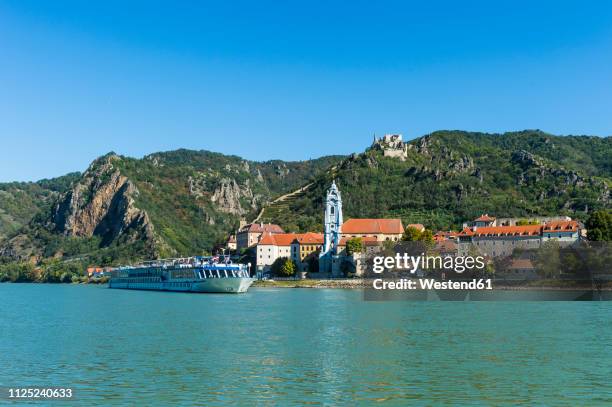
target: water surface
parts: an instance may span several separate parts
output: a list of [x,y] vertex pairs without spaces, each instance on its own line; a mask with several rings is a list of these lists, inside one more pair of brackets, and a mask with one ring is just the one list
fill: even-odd
[[73,386],[78,399],[74,404],[207,405],[238,403],[248,405],[329,404],[436,405],[441,404],[524,405],[603,405],[612,403],[612,302],[364,302],[360,290],[320,289],[252,289],[245,295],[219,295],[113,290],[98,286],[18,284],[0,284],[0,386]]

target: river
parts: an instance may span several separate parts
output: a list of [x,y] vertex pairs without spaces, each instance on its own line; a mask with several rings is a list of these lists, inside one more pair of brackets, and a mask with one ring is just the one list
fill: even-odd
[[429,405],[447,404],[476,405],[602,405],[612,403],[612,302],[364,302],[361,290],[321,289],[254,288],[244,295],[217,295],[115,290],[88,285],[0,284],[0,387],[57,386],[73,388],[77,405],[137,404],[142,405],[213,405],[240,404],[245,405],[336,404]]

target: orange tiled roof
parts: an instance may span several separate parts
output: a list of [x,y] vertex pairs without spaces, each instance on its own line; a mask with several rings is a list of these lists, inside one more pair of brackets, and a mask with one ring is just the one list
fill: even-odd
[[438,231],[433,237],[435,241],[444,241],[450,238],[456,237],[460,235],[460,232],[448,231],[449,232],[443,231]]
[[253,223],[245,226],[240,230],[241,232],[258,233],[284,233],[284,231],[279,225],[273,224]]
[[262,237],[258,244],[259,245],[287,246],[290,246],[292,242],[297,238],[297,234],[289,233],[278,233],[274,234],[270,233],[265,233]]
[[474,220],[477,221],[481,221],[485,222],[494,221],[495,219],[495,217],[491,217],[487,214],[484,214]]
[[463,230],[457,234],[457,236],[473,236],[474,234],[474,233],[470,228],[466,227]]
[[342,226],[342,233],[353,234],[402,234],[404,230],[400,219],[348,219]]
[[543,232],[558,232],[562,231],[569,232],[574,232],[578,230],[578,221],[552,221],[545,224],[543,228]]
[[294,240],[295,243],[304,244],[323,244],[324,242],[324,235],[320,233],[306,232],[308,233],[302,234],[298,234]]
[[476,230],[472,231],[473,235],[480,237],[493,236],[535,236],[541,234],[542,226],[540,225],[525,225],[523,226],[505,226],[483,227],[476,228]]

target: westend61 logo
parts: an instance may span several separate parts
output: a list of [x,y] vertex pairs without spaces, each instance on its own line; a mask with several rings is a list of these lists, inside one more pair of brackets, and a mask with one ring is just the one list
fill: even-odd
[[[461,274],[467,271],[482,271],[486,268],[485,258],[481,256],[426,256],[424,252],[416,257],[407,253],[396,253],[396,256],[374,256],[373,261],[373,272],[378,275],[391,270],[415,274],[419,271],[438,270]],[[470,281],[438,281],[434,279],[422,279],[415,280],[404,278],[392,281],[386,281],[381,278],[373,279],[372,285],[375,290],[412,290],[419,289],[428,290],[435,289],[464,290],[485,289],[492,290],[492,284],[490,279],[474,279]]]

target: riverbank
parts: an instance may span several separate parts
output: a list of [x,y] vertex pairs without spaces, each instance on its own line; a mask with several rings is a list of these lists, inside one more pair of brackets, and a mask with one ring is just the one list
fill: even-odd
[[[279,288],[328,288],[355,289],[372,288],[374,279],[343,279],[329,280],[307,279],[301,279],[299,280],[258,280],[253,283],[252,287]],[[523,290],[570,290],[583,289],[590,290],[596,287],[590,283],[564,281],[546,280],[542,280],[523,285],[505,285],[502,282],[498,283],[493,282],[493,289],[498,290],[512,291]],[[609,282],[596,289],[607,291],[612,291],[612,282]]]

